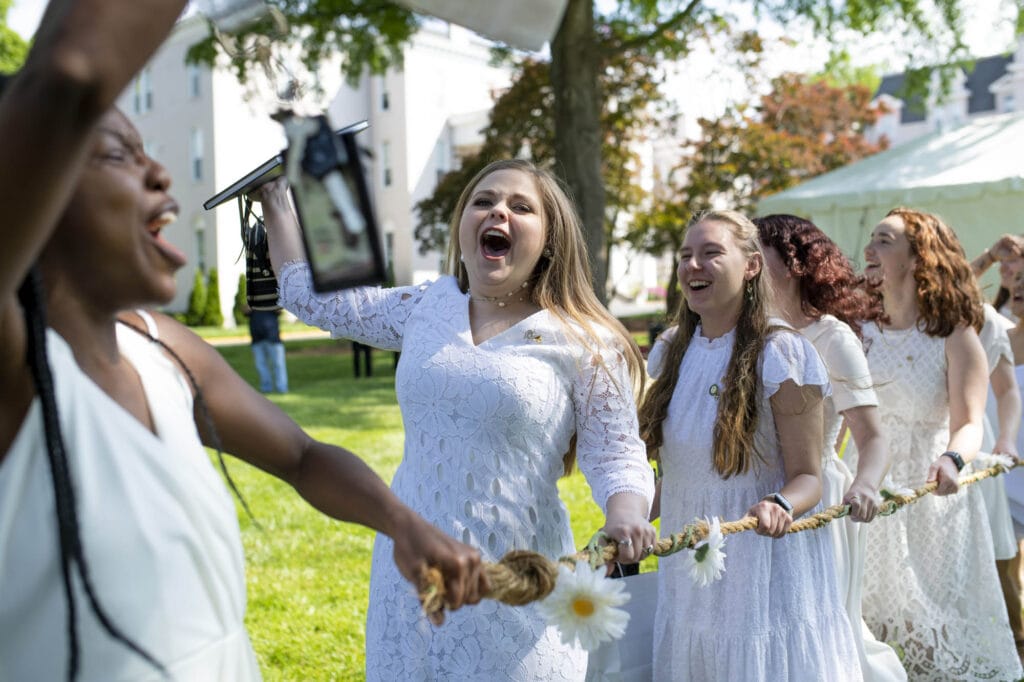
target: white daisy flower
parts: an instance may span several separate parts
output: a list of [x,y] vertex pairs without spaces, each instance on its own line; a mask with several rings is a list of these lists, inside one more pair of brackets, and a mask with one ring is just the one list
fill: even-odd
[[689,568],[689,574],[694,583],[702,587],[706,587],[713,582],[719,580],[725,570],[724,566],[726,555],[722,550],[725,543],[725,537],[721,534],[720,521],[717,516],[708,521],[709,527],[708,536],[696,544],[693,550],[685,555],[685,560]]
[[582,647],[589,651],[595,650],[602,642],[620,638],[624,635],[630,616],[624,610],[616,608],[628,602],[629,594],[625,592],[623,581],[604,578],[604,566],[593,570],[586,561],[577,562],[576,571],[571,571],[564,565],[559,565],[559,573],[555,588],[539,605],[540,610],[550,624],[558,628],[563,643],[570,644],[578,638]]
[[1008,471],[1014,468],[1015,462],[1011,456],[1000,453],[978,453],[974,461],[974,470],[978,471],[989,468],[997,464],[1001,466],[1004,470]]

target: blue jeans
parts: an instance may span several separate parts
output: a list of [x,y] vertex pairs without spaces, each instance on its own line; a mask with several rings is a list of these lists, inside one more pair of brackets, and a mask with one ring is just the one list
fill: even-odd
[[284,346],[282,342],[260,341],[252,344],[252,350],[260,384],[259,388],[261,392],[269,392],[275,388],[278,393],[288,393],[288,380]]

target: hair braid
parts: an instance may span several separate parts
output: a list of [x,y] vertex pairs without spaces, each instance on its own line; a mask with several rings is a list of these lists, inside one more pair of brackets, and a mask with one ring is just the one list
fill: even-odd
[[70,646],[67,680],[74,680],[77,676],[79,661],[79,646],[76,621],[77,611],[72,582],[72,570],[76,569],[94,615],[110,636],[124,645],[166,675],[166,669],[150,654],[120,631],[100,604],[95,592],[82,548],[74,489],[72,485],[67,454],[60,427],[52,373],[47,356],[45,307],[39,270],[34,267],[20,286],[18,294],[26,325],[27,340],[26,359],[32,373],[41,405],[58,522],[62,576],[68,607],[67,628]]

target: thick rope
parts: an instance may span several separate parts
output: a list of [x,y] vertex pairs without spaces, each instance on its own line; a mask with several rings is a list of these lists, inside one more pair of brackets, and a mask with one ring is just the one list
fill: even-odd
[[[618,543],[613,539],[607,539],[607,543],[599,546],[593,541],[584,549],[570,556],[560,557],[556,563],[535,552],[523,550],[514,550],[508,553],[497,563],[484,562],[483,569],[490,587],[486,597],[512,605],[522,605],[543,599],[553,590],[556,581],[559,562],[573,570],[577,561],[587,561],[596,566],[613,561],[618,553]],[[707,521],[699,520],[686,526],[679,532],[658,539],[650,556],[668,556],[684,549],[691,549],[707,537],[709,527]],[[425,586],[420,592],[420,600],[426,613],[432,615],[444,610],[444,588],[441,573],[435,567],[425,570],[420,582]],[[938,482],[929,482],[904,495],[882,490],[883,501],[879,506],[878,516],[888,516],[933,492]],[[787,533],[794,533],[821,528],[835,520],[848,516],[851,511],[850,505],[838,504],[829,507],[816,514],[795,521]],[[1016,461],[1010,468],[998,463],[959,478],[960,489],[982,480],[1006,473],[1012,468],[1023,465],[1024,461]],[[755,529],[758,523],[755,517],[748,516],[738,520],[720,522],[722,536]]]

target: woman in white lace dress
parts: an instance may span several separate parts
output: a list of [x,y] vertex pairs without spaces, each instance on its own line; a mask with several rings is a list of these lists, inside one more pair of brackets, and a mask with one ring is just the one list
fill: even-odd
[[[400,498],[452,536],[479,548],[486,559],[495,562],[512,549],[529,549],[553,558],[575,551],[567,511],[558,495],[557,482],[575,456],[606,516],[605,532],[617,541],[622,561],[635,561],[651,551],[656,532],[647,520],[653,489],[653,475],[638,434],[633,387],[643,373],[639,351],[620,324],[605,311],[594,295],[580,225],[571,203],[551,175],[524,161],[501,161],[482,170],[464,190],[453,215],[448,268],[454,274],[425,285],[389,289],[363,288],[323,296],[312,293],[308,265],[297,260],[302,252],[282,184],[276,183],[263,196],[272,256],[279,276],[282,304],[306,322],[379,348],[402,351],[395,382],[405,430],[405,453],[391,486]],[[546,626],[535,605],[515,608],[488,600],[472,610],[454,614],[444,628],[436,629],[423,619],[416,601],[390,563],[390,541],[379,536],[374,551],[367,630],[367,677],[371,680],[582,680],[586,669],[586,654],[576,645],[562,644],[555,628]]]
[[[824,401],[824,438],[822,447],[823,507],[848,503],[851,507],[850,519],[829,524],[835,554],[838,586],[850,620],[865,681],[872,682],[907,679],[894,649],[876,640],[861,623],[861,582],[864,566],[864,523],[875,518],[880,500],[879,487],[889,467],[890,454],[886,446],[869,369],[860,338],[861,320],[873,319],[881,312],[877,302],[863,291],[848,259],[834,242],[810,221],[791,215],[770,215],[753,220],[757,225],[771,285],[773,310],[812,342],[828,370],[833,393]],[[844,422],[849,429],[860,456],[855,477],[836,453]]]
[[865,276],[882,298],[886,322],[865,324],[864,335],[884,428],[893,460],[887,487],[915,487],[930,479],[938,482],[937,495],[930,495],[888,518],[869,524],[862,615],[877,638],[897,648],[910,679],[1018,679],[1022,674],[1000,596],[988,520],[979,491],[973,486],[958,495],[958,471],[977,454],[982,438],[982,417],[988,373],[984,353],[975,330],[983,324],[980,296],[964,254],[953,232],[935,216],[906,209],[894,209],[873,231],[865,252]]
[[812,345],[792,329],[770,324],[767,314],[767,285],[755,226],[740,213],[723,211],[704,214],[687,230],[680,254],[679,278],[684,294],[678,325],[662,335],[651,354],[648,370],[656,379],[640,407],[641,430],[651,452],[658,454],[664,471],[659,496],[662,528],[674,532],[695,519],[716,516],[728,521],[749,515],[758,518],[757,534],[743,533],[726,538],[726,570],[721,580],[702,588],[692,583],[683,554],[664,558],[659,565],[659,593],[654,632],[654,679],[706,681],[765,680],[861,680],[859,663],[849,622],[838,594],[830,535],[815,531],[785,535],[794,519],[819,506],[821,490],[822,398],[830,393],[827,373]]

